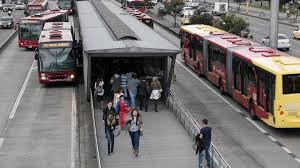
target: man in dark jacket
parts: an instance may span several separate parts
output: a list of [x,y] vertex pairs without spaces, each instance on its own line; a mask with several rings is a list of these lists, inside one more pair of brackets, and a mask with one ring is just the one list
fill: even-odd
[[148,108],[148,100],[150,93],[150,88],[149,84],[143,76],[141,79],[141,81],[138,85],[137,90],[139,98],[140,111],[141,109],[142,111],[143,105],[145,108],[145,112],[147,112]]
[[211,143],[211,134],[212,128],[208,126],[208,121],[207,119],[203,119],[202,122],[203,125],[201,129],[200,128],[200,133],[196,136],[196,140],[198,139],[200,143],[199,146],[198,154],[199,162],[199,168],[200,166],[201,168],[204,155],[204,153],[207,161],[207,166],[210,168],[211,159],[209,154],[209,150]]
[[103,109],[103,121],[105,122],[106,121],[108,112],[112,111],[115,115],[117,115],[116,111],[114,107],[112,107],[112,102],[109,102],[107,105],[107,107]]

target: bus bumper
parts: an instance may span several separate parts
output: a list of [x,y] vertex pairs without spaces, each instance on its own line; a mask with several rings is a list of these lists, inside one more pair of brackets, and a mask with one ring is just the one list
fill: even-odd
[[76,75],[75,71],[70,71],[66,72],[62,72],[48,73],[39,73],[39,80],[40,84],[44,84],[46,85],[52,83],[67,82],[71,82],[69,83],[75,82],[77,76]]

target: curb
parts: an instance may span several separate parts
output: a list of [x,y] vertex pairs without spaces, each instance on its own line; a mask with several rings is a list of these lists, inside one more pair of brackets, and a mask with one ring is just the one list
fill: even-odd
[[0,54],[4,49],[9,43],[16,35],[18,31],[17,30],[13,30],[15,31],[11,34],[10,34],[8,38],[4,40],[0,46]]
[[[242,13],[235,11],[230,10],[230,12],[242,15],[256,18],[268,21],[270,21],[270,19],[265,18],[253,15],[249,15],[249,14]],[[281,22],[283,21],[278,21],[279,24],[288,25],[286,26],[297,27],[295,28],[299,27],[299,26],[289,23]]]
[[178,33],[166,26],[160,23],[154,19],[153,20],[154,22],[165,29],[166,30],[172,33],[173,35],[177,36],[180,34]]
[[[253,15],[243,13],[232,10],[229,9],[230,12],[242,15],[256,18],[268,21],[270,21],[270,19],[266,18]],[[296,28],[300,26],[293,24],[280,21],[278,21],[278,23],[289,26],[293,27],[297,27]],[[206,6],[210,6],[210,5],[202,3],[202,5]]]

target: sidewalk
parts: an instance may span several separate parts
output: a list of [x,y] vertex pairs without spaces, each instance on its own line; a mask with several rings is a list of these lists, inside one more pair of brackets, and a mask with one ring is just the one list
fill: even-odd
[[[247,7],[243,5],[240,6],[240,10],[238,12],[238,3],[232,2],[230,0],[229,9],[231,12],[240,14],[244,15],[258,18],[266,20],[269,20],[270,18],[270,10],[260,9],[261,8],[248,7],[248,14],[247,11]],[[295,22],[295,16],[293,15],[288,19],[286,15],[286,13],[280,12],[279,13],[279,19],[278,23],[279,23],[295,27],[298,27],[300,24],[300,18],[299,16]],[[207,6],[211,6],[212,8],[213,2],[219,2],[219,0],[205,0],[206,2],[207,3],[201,2],[200,1],[201,5]],[[256,2],[254,3],[259,3],[257,2]]]
[[152,105],[148,107],[150,111],[146,113],[142,111],[141,114],[142,114],[145,126],[145,133],[140,140],[140,154],[136,159],[133,155],[130,139],[128,132],[125,136],[125,131],[122,131],[120,135],[115,138],[115,149],[112,155],[107,155],[107,141],[105,137],[104,126],[102,120],[102,112],[96,107],[96,118],[99,142],[100,142],[101,164],[103,168],[153,168],[180,168],[184,167],[193,168],[197,168],[197,158],[192,148],[192,140],[182,126],[177,120],[173,113],[162,104],[159,104],[159,112],[151,112]]

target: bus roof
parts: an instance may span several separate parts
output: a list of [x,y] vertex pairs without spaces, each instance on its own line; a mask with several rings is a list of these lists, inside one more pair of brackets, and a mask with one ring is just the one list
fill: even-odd
[[129,2],[144,2],[144,0],[126,0]]
[[267,47],[263,46],[252,47],[248,46],[250,47],[245,47],[237,49],[233,51],[233,55],[237,56],[243,59],[253,63],[255,65],[265,70],[274,74],[289,74],[300,73],[300,59],[283,52]]
[[131,8],[127,8],[128,13],[133,16],[134,16],[139,19],[153,19],[151,17],[144,13],[136,9]]
[[246,46],[257,46],[261,44],[259,44],[254,42],[247,39],[242,38],[238,36],[231,34],[227,34],[223,35],[217,35],[213,37],[209,38],[208,39],[209,43],[211,43],[220,47],[227,50],[227,49],[231,47]]
[[207,25],[197,24],[199,25],[191,25],[181,26],[181,29],[191,34],[200,36],[201,37],[220,34],[222,35],[223,34],[228,34],[228,33],[220,29]]
[[41,43],[60,42],[73,42],[73,37],[70,30],[49,30],[47,31],[42,31],[40,35],[39,42],[38,41],[39,45]]
[[44,25],[43,31],[44,30],[71,30],[71,23],[69,22],[46,22]]
[[38,14],[33,15],[26,17],[20,19],[20,23],[24,22],[25,21],[46,21],[52,18],[59,16],[63,14],[67,14],[68,12],[68,10],[52,9],[53,10],[48,10]]
[[36,5],[44,5],[49,1],[47,0],[34,0],[30,2],[27,6]]

